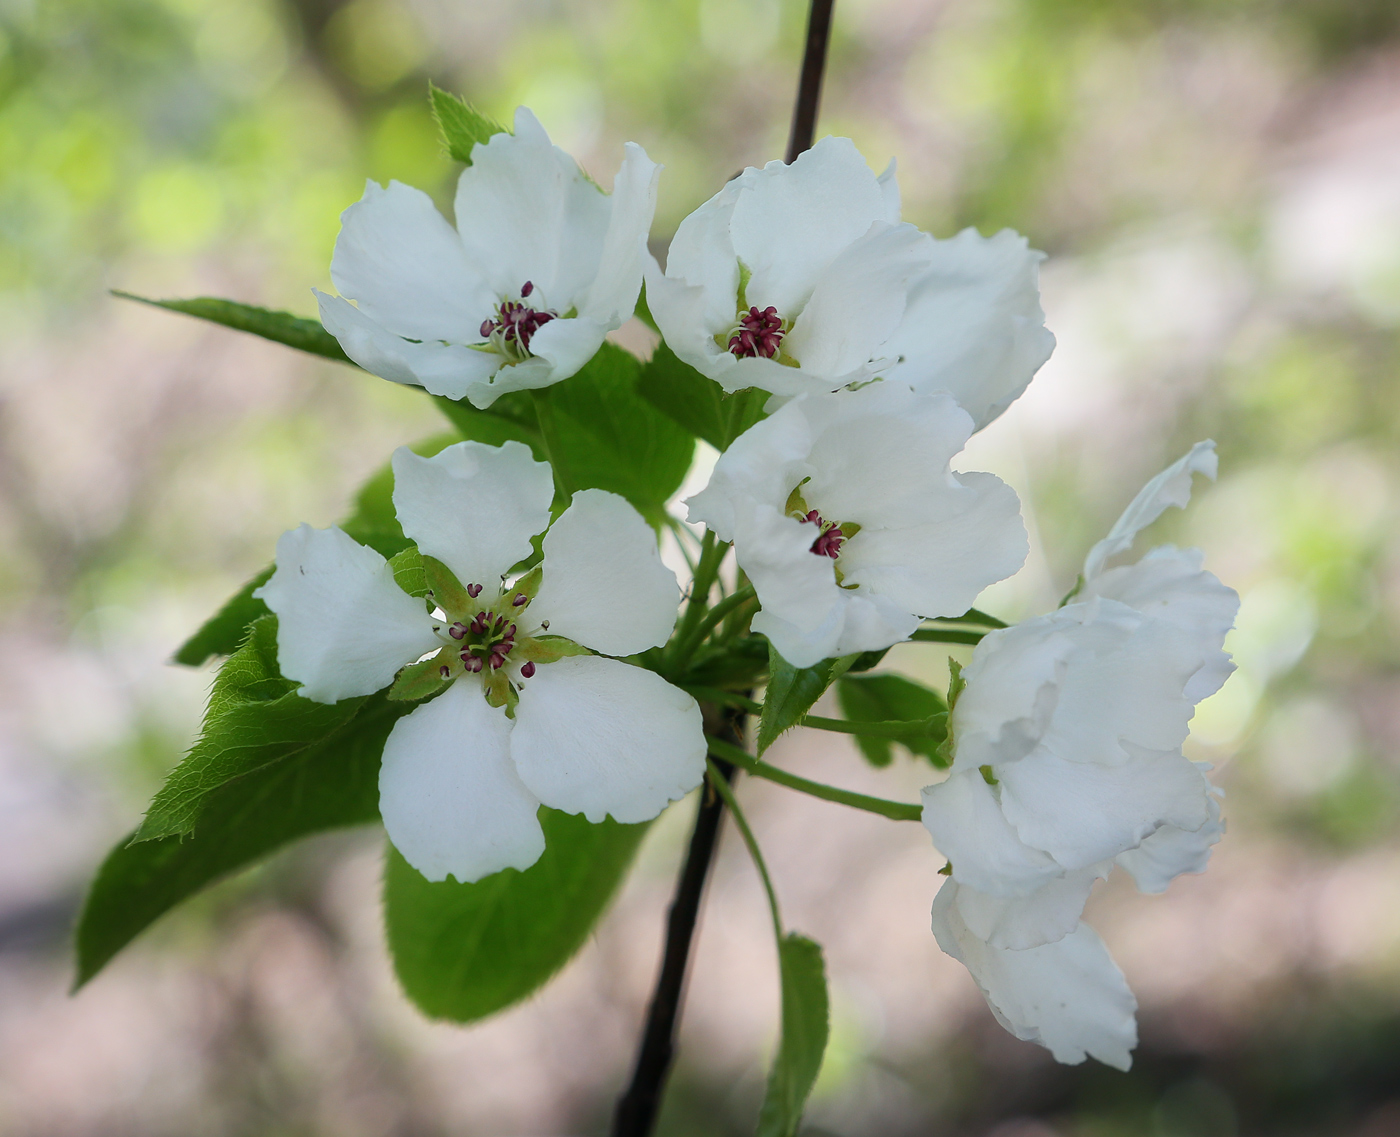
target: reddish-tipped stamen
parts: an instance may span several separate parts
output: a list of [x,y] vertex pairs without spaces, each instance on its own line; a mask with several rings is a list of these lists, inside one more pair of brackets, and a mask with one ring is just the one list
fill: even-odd
[[520,674],[523,679],[528,679],[534,676],[537,667],[533,661],[527,661],[520,667]]
[[758,357],[771,359],[778,355],[785,332],[775,307],[769,306],[761,311],[754,305],[740,318],[738,328],[727,344],[730,353],[742,358]]
[[461,640],[468,632],[468,628],[459,622],[452,624],[448,629],[448,633],[453,639]]
[[468,584],[466,587],[466,591],[469,597],[473,599],[477,598],[483,590],[483,586],[480,584]]
[[442,665],[439,669],[441,678],[445,679],[449,677],[450,673],[450,667],[446,665]]
[[469,652],[462,652],[461,658],[467,672],[475,674],[480,672],[483,666],[481,658]]
[[522,285],[520,294],[522,298],[526,298],[530,296],[534,289],[534,285],[531,281],[527,281]]
[[529,597],[525,594],[519,593],[512,599],[512,607],[521,607],[525,605],[529,602]]
[[845,539],[845,535],[838,525],[825,522],[816,509],[809,511],[799,522],[804,524],[809,523],[816,525],[820,531],[810,547],[809,551],[816,555],[825,556],[835,559],[839,556],[841,546]]

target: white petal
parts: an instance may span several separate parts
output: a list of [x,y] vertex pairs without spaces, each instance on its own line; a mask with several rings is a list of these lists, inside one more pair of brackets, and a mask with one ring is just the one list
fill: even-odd
[[1138,532],[1152,523],[1170,506],[1184,508],[1191,498],[1192,473],[1202,473],[1213,480],[1217,475],[1218,459],[1213,441],[1207,440],[1198,443],[1182,458],[1148,482],[1124,511],[1107,536],[1092,548],[1086,559],[1083,576],[1089,582],[1099,575],[1108,559],[1131,546]]
[[331,265],[331,279],[342,296],[356,301],[361,313],[390,332],[409,339],[460,344],[480,341],[479,326],[491,313],[495,300],[479,271],[472,265],[457,233],[439,213],[426,193],[392,180],[386,190],[370,180],[361,201],[345,210]]
[[689,361],[689,354],[683,354],[683,346],[695,336],[702,340],[727,329],[735,322],[740,269],[730,235],[730,226],[737,199],[748,183],[747,174],[733,180],[681,222],[668,248],[665,278],[673,290],[687,287],[699,290],[685,309],[673,309],[673,297],[669,295],[653,300],[653,293],[663,289],[648,276],[648,304],[668,345]]
[[534,376],[516,381],[511,373],[519,371],[525,376],[525,368],[537,360],[531,360],[498,371],[495,382],[499,388],[498,394],[508,390],[532,388],[551,384],[576,374],[593,356],[601,346],[608,330],[621,322],[605,324],[591,318],[582,317],[553,320],[543,326],[531,338],[530,350],[537,359],[545,361],[549,367],[546,383],[536,382]]
[[536,287],[529,302],[563,312],[572,307],[597,274],[611,212],[610,199],[586,179],[571,156],[553,145],[535,117],[523,106],[515,113],[514,134],[499,133],[473,149],[473,162],[459,178],[454,209],[459,233],[474,262],[482,265],[497,296],[516,296],[527,280]]
[[537,816],[539,801],[522,785],[509,754],[511,724],[503,709],[489,706],[479,683],[461,679],[436,698],[397,721],[385,745],[379,780],[381,813],[390,840],[410,864],[432,882],[451,876],[467,884],[507,867],[524,870],[538,860],[546,844]]
[[468,440],[448,447],[427,459],[402,446],[393,455],[395,511],[406,535],[415,542],[422,553],[442,561],[463,584],[479,583],[494,591],[500,576],[531,553],[531,538],[547,526],[553,491],[552,473],[548,464],[535,461],[528,447],[514,440],[496,448]]
[[543,580],[528,612],[533,621],[549,620],[549,634],[562,636],[607,655],[630,655],[665,643],[675,624],[680,593],[674,573],[661,562],[655,532],[623,497],[600,489],[588,489],[574,493],[570,507],[551,526],[543,541]]
[[609,221],[594,279],[578,304],[580,314],[593,318],[609,330],[617,327],[634,313],[642,281],[643,268],[649,258],[647,239],[654,213],[661,167],[649,159],[641,146],[627,142],[625,158],[614,180]]
[[955,773],[943,782],[923,789],[923,821],[940,853],[951,860],[954,880],[988,894],[1006,896],[1027,896],[1062,875],[1062,868],[1047,854],[1026,844],[1006,820],[991,788],[976,769],[963,773]]
[[388,686],[401,668],[440,645],[423,601],[400,590],[384,557],[374,550],[361,545],[337,528],[317,530],[304,524],[278,538],[275,575],[252,595],[265,601],[278,617],[278,655],[281,674],[303,684],[298,693],[322,704],[369,694]]
[[850,139],[826,137],[789,165],[772,161],[761,170],[745,170],[729,226],[736,256],[753,271],[746,294],[749,303],[762,309],[771,305],[789,319],[805,305],[821,271],[848,245],[867,232],[872,222],[887,217],[886,194]]
[[1179,550],[1167,545],[1153,549],[1135,564],[1110,569],[1088,582],[1080,595],[1085,598],[1096,595],[1116,599],[1154,618],[1169,622],[1196,638],[1207,660],[1187,684],[1185,696],[1195,703],[1217,691],[1235,668],[1228,654],[1221,649],[1226,635],[1233,626],[1239,606],[1239,595],[1202,568],[1203,554],[1198,550]]
[[843,548],[841,560],[846,584],[870,589],[904,610],[926,617],[961,615],[988,585],[1014,575],[1024,564],[1029,548],[1016,491],[989,473],[968,473],[954,476],[939,497],[929,496],[925,505],[940,508],[937,519],[897,529],[863,529]]
[[891,225],[876,221],[867,232],[838,253],[816,276],[810,297],[782,346],[785,352],[800,363],[802,371],[824,377],[846,376],[885,356],[884,345],[902,317],[909,285],[927,266],[933,239],[912,225]]
[[600,657],[571,657],[543,666],[522,685],[510,747],[522,780],[544,804],[600,822],[608,814],[624,824],[648,820],[699,784],[704,774],[706,748],[700,711],[693,698],[650,671]]
[[[1225,830],[1219,799],[1220,791],[1206,782],[1208,818],[1204,825],[1193,831],[1165,825],[1149,836],[1136,848],[1120,854],[1115,861],[1132,875],[1140,892],[1155,894],[1164,892],[1175,877],[1184,873],[1204,873],[1210,858],[1212,846],[1222,838]],[[1205,764],[1196,764],[1204,779]]]
[[322,323],[356,364],[373,374],[397,383],[422,386],[431,393],[454,399],[473,397],[478,390],[488,391],[492,375],[503,360],[495,353],[478,351],[465,346],[434,341],[417,343],[401,338],[375,322],[341,297],[333,297],[317,291],[316,295]]
[[900,223],[901,207],[900,193],[897,182],[897,161],[892,157],[887,167],[877,179],[883,196],[886,211],[883,219],[892,224]]
[[1208,821],[1207,794],[1197,769],[1178,752],[1139,751],[1126,744],[1133,756],[1124,764],[1110,766],[1063,760],[1040,748],[1017,762],[997,767],[1001,811],[1026,844],[1046,851],[1067,869],[1080,869],[1135,847],[1164,824],[1195,831]]
[[912,287],[901,325],[886,344],[886,354],[903,360],[890,373],[924,391],[948,390],[975,419],[977,430],[987,425],[1023,392],[1032,377],[1053,351],[1055,339],[1045,327],[1038,291],[1038,265],[1045,255],[1029,248],[1025,238],[1007,229],[987,239],[969,228],[953,238],[933,242],[930,270]]
[[1136,1002],[1121,973],[1095,932],[1082,922],[1073,934],[1048,945],[1019,951],[993,948],[972,934],[963,921],[955,901],[958,885],[950,880],[943,885],[933,904],[933,929],[941,949],[966,965],[1000,1023],[1019,1038],[1047,1047],[1059,1063],[1076,1064],[1090,1056],[1119,1069],[1128,1070],[1137,1040],[1135,1017]]
[[1023,950],[1055,942],[1074,932],[1079,925],[1085,904],[1094,884],[1107,877],[1113,861],[1105,861],[1053,879],[1027,896],[1008,897],[984,893],[960,884],[955,892],[958,911],[970,931],[993,948]]

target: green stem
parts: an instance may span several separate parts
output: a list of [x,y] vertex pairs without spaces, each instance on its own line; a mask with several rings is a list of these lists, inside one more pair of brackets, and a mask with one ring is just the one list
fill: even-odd
[[687,634],[686,638],[678,642],[675,650],[673,666],[678,673],[683,670],[707,635],[732,612],[746,602],[755,597],[753,587],[746,587],[721,600],[709,610],[694,628]]
[[848,791],[806,779],[758,759],[741,748],[707,735],[710,753],[746,770],[752,774],[818,798],[880,815],[893,820],[919,821],[923,815],[921,805],[898,802]]
[[707,762],[711,773],[710,784],[723,799],[739,829],[764,886],[768,900],[776,937],[780,944],[783,939],[783,928],[776,893],[756,839],[730,785],[713,761],[707,757]]
[[[946,712],[941,712],[926,719],[910,720],[856,721],[804,715],[795,725],[838,733],[897,739],[903,739],[911,735],[929,733],[940,718],[946,718]],[[734,707],[756,715],[762,712],[762,704],[738,694],[711,688],[687,685],[682,688],[699,701],[715,703]]]
[[719,542],[713,531],[707,530],[704,537],[698,564],[692,579],[691,593],[684,616],[667,652],[668,671],[674,674],[674,661],[680,646],[688,641],[695,628],[708,608],[709,594],[718,575],[719,566],[730,547],[727,542]]
[[920,642],[976,645],[983,639],[986,633],[953,629],[931,628],[922,628],[915,631],[909,639],[913,642]]
[[553,471],[555,482],[559,495],[565,499],[571,498],[575,488],[573,480],[562,463],[560,448],[553,445],[556,437],[556,427],[554,409],[545,389],[531,390],[531,399],[536,415],[543,449]]

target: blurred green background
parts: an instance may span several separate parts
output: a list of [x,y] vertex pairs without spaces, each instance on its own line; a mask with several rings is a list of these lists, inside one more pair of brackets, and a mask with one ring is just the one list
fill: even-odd
[[[0,1135],[385,1135],[598,1133],[629,1064],[689,805],[659,824],[615,912],[560,982],[525,1006],[471,1031],[424,1023],[398,997],[378,943],[378,834],[326,837],[213,892],[161,926],[75,999],[67,998],[67,929],[86,877],[193,735],[209,676],[163,663],[204,614],[265,561],[283,528],[336,521],[353,487],[397,445],[441,428],[421,395],[308,357],[107,297],[111,286],[156,296],[219,295],[312,313],[311,286],[324,287],[339,215],[371,177],[419,184],[447,208],[455,175],[425,109],[429,77],[503,119],[521,102],[606,186],[629,138],[663,164],[657,251],[678,221],[739,169],[782,152],[806,11],[792,0],[521,0],[0,0]],[[1218,1137],[1400,1134],[1400,545],[1394,524],[1400,492],[1400,6],[1378,0],[840,0],[820,132],[850,134],[877,170],[897,156],[907,218],[937,233],[1015,226],[1046,252],[1044,304],[1061,346],[1025,398],[973,443],[965,466],[997,470],[1021,491],[1034,536],[1031,562],[982,604],[1011,618],[1044,610],[1073,582],[1077,562],[1143,480],[1202,436],[1219,441],[1222,477],[1154,536],[1205,547],[1208,565],[1244,595],[1234,649],[1241,671],[1198,715],[1193,755],[1218,763],[1231,828],[1210,872],[1146,899],[1111,881],[1090,910],[1143,1002],[1135,1071],[1061,1067],[998,1030],[960,967],[939,955],[926,926],[938,868],[921,832],[745,786],[791,921],[827,944],[835,999],[834,1044],[807,1121],[809,1134]],[[775,1028],[776,994],[762,901],[741,852],[727,843],[710,896],[664,1132],[676,1136],[749,1133]],[[839,783],[911,799],[931,773],[910,760],[877,776],[843,743],[793,736],[780,759]],[[934,677],[939,665],[910,651],[904,665]]]

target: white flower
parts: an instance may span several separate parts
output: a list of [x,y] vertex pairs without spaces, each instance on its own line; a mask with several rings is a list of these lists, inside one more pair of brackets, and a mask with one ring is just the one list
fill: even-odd
[[1070,932],[1051,943],[1020,950],[991,946],[985,938],[972,930],[963,914],[965,887],[947,879],[933,902],[932,926],[940,948],[966,965],[999,1022],[1016,1037],[1045,1046],[1059,1063],[1076,1064],[1090,1056],[1124,1071],[1131,1067],[1131,1051],[1136,1045],[1135,999],[1101,939],[1087,924],[1077,920]]
[[584,652],[584,648],[619,657],[664,644],[674,625],[679,595],[674,575],[661,564],[653,532],[624,498],[599,490],[582,490],[543,537],[543,566],[505,585],[511,568],[531,554],[531,538],[549,525],[552,473],[517,441],[496,448],[465,441],[424,459],[401,447],[393,456],[395,508],[406,535],[456,577],[433,597],[438,615],[400,589],[386,560],[337,529],[298,528],[279,539],[276,573],[257,593],[279,617],[279,666],[308,699],[326,703],[371,694],[398,679],[442,692],[397,722],[386,743],[380,777],[381,812],[390,838],[411,864],[431,880],[473,881],[507,866],[525,869],[544,851],[537,814],[540,803],[600,822],[607,813],[623,823],[649,819],[702,780],[706,748],[699,709],[691,697],[645,669]]
[[1202,567],[1200,551],[1158,547],[1133,565],[1103,570],[1109,557],[1130,547],[1137,533],[1170,506],[1188,503],[1192,472],[1216,473],[1213,443],[1206,442],[1150,482],[1088,557],[1077,598],[1054,613],[986,635],[975,651],[949,722],[956,745],[950,777],[924,791],[924,822],[952,873],[934,903],[934,928],[941,947],[967,965],[997,1016],[1017,1036],[1042,1043],[1061,1061],[1080,1062],[1086,1053],[1126,1069],[1135,1039],[1132,996],[1098,937],[1079,919],[1090,890],[1117,863],[1129,871],[1142,891],[1161,892],[1180,872],[1201,872],[1223,831],[1218,793],[1205,777],[1206,764],[1189,762],[1180,752],[1197,702],[1220,688],[1233,666],[1221,645],[1238,609],[1238,596]]
[[882,380],[852,391],[799,396],[741,436],[719,459],[707,488],[688,500],[690,521],[702,521],[722,539],[733,541],[738,562],[752,582],[762,607],[752,623],[790,663],[803,668],[829,657],[884,648],[907,638],[924,618],[963,613],[983,588],[1018,571],[1028,553],[1016,492],[989,473],[952,473],[949,464],[972,432],[972,419],[946,394],[920,394],[897,380]]
[[473,148],[471,165],[460,176],[454,206],[455,230],[436,210],[427,194],[392,180],[387,190],[370,181],[362,200],[344,212],[330,272],[340,298],[317,293],[322,321],[356,363],[377,375],[484,408],[505,392],[546,386],[573,375],[595,354],[607,333],[632,316],[638,295],[660,170],[637,144],[629,143],[611,195],[604,194],[548,136],[530,111],[522,107],[515,114],[514,134],[500,133]]
[[882,374],[895,375],[923,390],[948,390],[982,427],[1018,396],[1054,347],[1038,301],[1037,267],[1042,254],[1028,249],[1025,239],[1007,230],[987,239],[970,230],[942,242],[902,222],[893,164],[877,179],[848,139],[825,137],[790,166],[777,162],[746,170],[681,223],[669,248],[665,274],[653,261],[647,269],[647,304],[675,354],[731,391],[754,386],[782,396],[829,391]]

